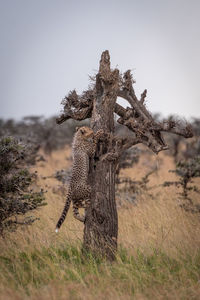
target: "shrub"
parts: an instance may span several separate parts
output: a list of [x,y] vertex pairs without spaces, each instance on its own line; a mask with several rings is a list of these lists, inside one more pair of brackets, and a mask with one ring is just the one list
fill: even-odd
[[43,191],[35,192],[29,188],[36,177],[36,174],[31,174],[25,166],[25,162],[24,158],[26,153],[25,150],[25,146],[21,144],[15,139],[12,137],[4,137],[0,139],[0,234],[2,234],[5,229],[15,229],[19,225],[27,224],[31,224],[36,218],[32,217],[26,217],[18,219],[17,216],[22,215],[24,216],[27,212],[34,210],[45,204],[44,201],[44,195]]
[[186,204],[186,202],[180,205],[183,207],[183,208],[192,212],[200,212],[200,206],[197,204],[195,205],[192,200],[189,196],[189,191],[193,191],[197,193],[200,193],[200,191],[196,185],[191,185],[191,183],[193,183],[192,179],[196,177],[200,177],[200,156],[195,156],[197,157],[192,158],[187,161],[181,161],[176,164],[176,169],[174,170],[170,170],[170,172],[174,172],[175,173],[179,176],[179,180],[177,181],[168,181],[164,182],[163,186],[167,186],[174,185],[182,188],[182,193],[181,191],[180,195],[183,200],[187,200],[188,204]]

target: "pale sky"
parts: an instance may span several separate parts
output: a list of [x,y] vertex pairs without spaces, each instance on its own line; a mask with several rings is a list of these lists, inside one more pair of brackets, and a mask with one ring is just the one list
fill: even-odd
[[192,116],[200,118],[200,94],[199,90],[200,70],[200,0],[97,0],[72,0],[0,0],[0,117],[7,118],[20,118],[27,115],[43,115],[47,117],[58,114],[62,107],[60,103],[63,97],[71,90],[75,88],[79,93],[88,87],[89,82],[88,75],[93,75],[97,72],[101,52],[107,49],[110,51],[112,68],[118,67],[120,71],[133,70],[133,75],[136,80],[135,91],[138,96],[147,88],[147,107],[152,112],[160,112],[165,116],[173,114],[188,118]]

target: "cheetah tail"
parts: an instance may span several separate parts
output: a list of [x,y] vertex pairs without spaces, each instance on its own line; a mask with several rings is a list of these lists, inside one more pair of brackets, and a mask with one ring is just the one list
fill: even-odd
[[68,193],[65,205],[61,216],[57,223],[55,231],[57,233],[58,231],[65,219],[69,209],[71,201],[71,195],[69,191]]

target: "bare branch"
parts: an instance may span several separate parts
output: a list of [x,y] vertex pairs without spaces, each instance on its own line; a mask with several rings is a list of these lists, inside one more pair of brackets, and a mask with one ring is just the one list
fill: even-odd
[[120,89],[118,91],[118,96],[123,98],[127,100],[131,106],[131,108],[124,108],[116,103],[115,108],[115,113],[121,117],[117,121],[121,124],[127,126],[130,130],[134,132],[138,141],[148,146],[153,152],[157,153],[168,148],[161,134],[162,131],[165,131],[181,135],[187,138],[192,136],[192,129],[188,124],[184,125],[174,121],[170,120],[166,122],[160,123],[156,123],[153,119],[151,115],[146,108],[144,104],[147,92],[145,89],[141,96],[139,101],[136,96],[132,84],[133,86],[134,81],[131,74],[130,70],[128,70],[121,79]]
[[143,104],[144,104],[145,99],[147,94],[147,90],[145,89],[143,93],[141,94],[140,103]]
[[130,90],[123,89],[118,91],[118,96],[123,98],[129,102],[132,108],[135,112],[135,114],[141,117],[142,117],[142,119],[147,121],[151,121],[153,120],[152,116],[151,116],[142,102],[138,101],[138,100],[134,93],[129,91]]
[[181,124],[178,123],[180,122],[165,121],[167,122],[163,122],[160,127],[159,130],[164,132],[168,132],[182,136],[186,138],[190,138],[193,137],[193,131],[191,125],[186,122],[186,124],[185,125]]
[[77,95],[76,90],[69,92],[68,96],[67,96],[63,99],[61,103],[64,105],[64,111],[61,115],[61,116],[56,119],[57,124],[60,124],[69,119],[79,120],[83,120],[91,117],[93,104],[94,95],[94,91],[92,90],[88,90],[83,92],[81,96]]
[[142,139],[134,137],[127,137],[125,138],[121,138],[120,142],[118,142],[118,145],[121,145],[119,146],[118,147],[119,150],[118,151],[120,150],[122,152],[135,145],[143,142]]
[[115,108],[115,113],[119,115],[121,117],[116,121],[119,123],[126,126],[132,131],[134,132],[136,136],[135,141],[137,142],[132,141],[134,142],[132,143],[142,143],[148,146],[153,152],[157,153],[162,150],[166,150],[167,146],[164,141],[159,131],[154,131],[153,128],[154,123],[152,121],[146,122],[140,117],[135,117],[135,113],[133,109],[131,114],[131,108],[124,109],[123,107],[116,103]]

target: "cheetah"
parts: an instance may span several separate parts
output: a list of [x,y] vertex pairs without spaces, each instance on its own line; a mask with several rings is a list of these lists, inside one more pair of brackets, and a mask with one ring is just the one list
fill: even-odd
[[88,184],[89,163],[89,159],[95,154],[96,146],[98,140],[102,134],[102,130],[99,130],[95,135],[91,128],[85,126],[83,127],[77,128],[73,139],[72,148],[73,165],[72,170],[72,174],[70,180],[66,202],[61,216],[57,223],[56,230],[57,233],[65,219],[70,206],[71,200],[73,204],[73,214],[75,218],[82,222],[86,221],[85,220],[85,215],[81,216],[78,209],[82,207],[83,208],[87,208],[90,204],[91,188]]

